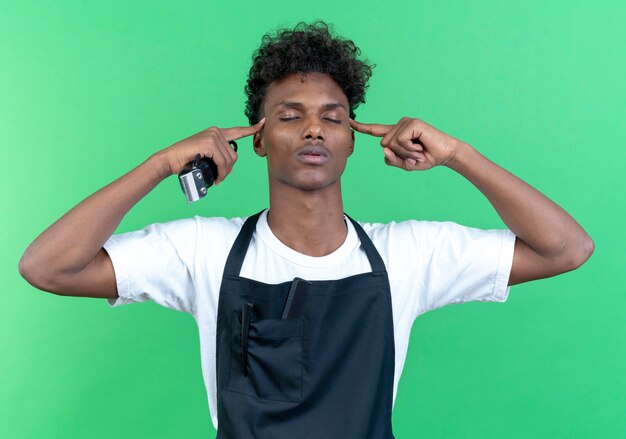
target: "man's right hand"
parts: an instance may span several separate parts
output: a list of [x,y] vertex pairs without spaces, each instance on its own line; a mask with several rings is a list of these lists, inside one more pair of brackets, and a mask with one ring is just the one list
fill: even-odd
[[160,158],[159,163],[163,163],[160,172],[162,179],[173,174],[178,174],[186,164],[194,160],[197,154],[211,159],[217,164],[218,176],[215,181],[216,185],[223,181],[230,172],[238,156],[228,142],[258,133],[264,127],[264,118],[252,126],[224,128],[211,127],[179,141],[155,154]]

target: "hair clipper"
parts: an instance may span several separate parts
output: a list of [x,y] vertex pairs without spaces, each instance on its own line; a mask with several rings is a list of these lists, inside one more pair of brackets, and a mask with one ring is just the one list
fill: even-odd
[[[197,154],[194,160],[185,166],[178,175],[181,187],[189,204],[206,196],[208,190],[213,184],[218,175],[217,167],[214,161],[210,158],[202,158],[200,154]],[[237,145],[235,141],[229,141],[229,142],[237,152]]]

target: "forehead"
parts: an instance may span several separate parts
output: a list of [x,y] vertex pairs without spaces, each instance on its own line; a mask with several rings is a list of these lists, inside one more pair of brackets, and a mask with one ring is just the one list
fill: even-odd
[[330,76],[320,73],[296,73],[271,83],[268,87],[264,101],[264,108],[266,113],[273,111],[280,107],[283,102],[296,102],[301,104],[306,107],[322,107],[330,103],[338,103],[343,105],[347,110],[348,106],[348,100],[344,92]]

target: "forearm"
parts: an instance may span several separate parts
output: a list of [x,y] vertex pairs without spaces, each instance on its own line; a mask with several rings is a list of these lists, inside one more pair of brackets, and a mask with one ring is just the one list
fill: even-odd
[[577,222],[562,208],[528,184],[489,160],[468,144],[462,144],[453,158],[445,165],[462,175],[486,196],[504,222],[514,234],[536,253],[546,258],[560,257],[564,260],[585,260],[592,250],[593,244],[589,236]]
[[134,169],[90,196],[81,202],[55,222],[37,237],[26,250],[20,262],[20,272],[31,277],[47,278],[80,272],[92,261],[106,240],[112,235],[124,216],[136,203],[153,189],[166,176],[162,155],[155,154]]

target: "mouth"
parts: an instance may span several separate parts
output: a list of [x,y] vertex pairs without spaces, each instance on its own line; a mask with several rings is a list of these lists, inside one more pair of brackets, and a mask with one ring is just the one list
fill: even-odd
[[329,157],[328,150],[322,146],[318,145],[313,146],[306,146],[300,149],[297,154],[297,157],[299,161],[309,164],[322,164],[328,161]]

